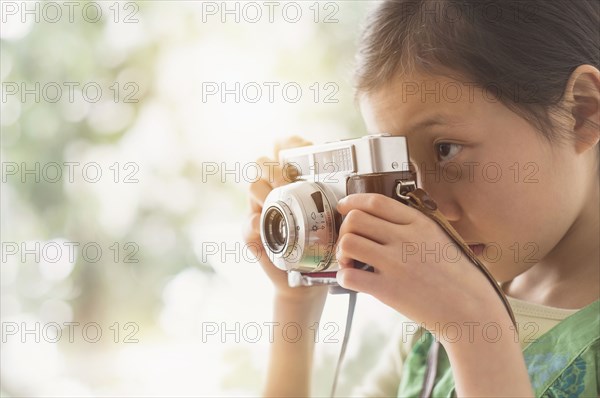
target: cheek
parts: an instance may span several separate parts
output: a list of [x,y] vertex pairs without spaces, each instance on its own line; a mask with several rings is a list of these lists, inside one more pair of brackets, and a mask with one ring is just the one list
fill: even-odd
[[577,209],[567,192],[570,171],[565,167],[557,167],[561,163],[542,154],[537,154],[535,167],[522,167],[532,162],[533,155],[515,161],[498,163],[502,172],[502,178],[493,177],[490,167],[488,175],[483,172],[474,175],[474,180],[470,183],[462,182],[456,185],[454,195],[458,195],[465,225],[471,226],[478,236],[492,244],[485,259],[494,275],[500,280],[510,280],[544,258],[560,241],[568,230],[577,214]]

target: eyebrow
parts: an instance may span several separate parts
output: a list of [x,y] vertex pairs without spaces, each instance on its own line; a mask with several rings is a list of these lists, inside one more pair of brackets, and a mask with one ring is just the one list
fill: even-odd
[[406,129],[403,135],[406,136],[408,132],[416,131],[438,125],[442,125],[443,126],[449,124],[447,117],[445,117],[439,114],[435,114],[420,121],[410,126],[410,128]]
[[[424,118],[424,119],[412,124],[406,129],[390,130],[386,130],[379,132],[369,132],[369,134],[375,134],[388,133],[393,135],[409,137],[411,132],[425,129],[434,126],[452,126],[458,124],[457,122],[452,120],[452,117],[439,113],[435,113]],[[417,134],[417,136],[422,136],[421,134]]]

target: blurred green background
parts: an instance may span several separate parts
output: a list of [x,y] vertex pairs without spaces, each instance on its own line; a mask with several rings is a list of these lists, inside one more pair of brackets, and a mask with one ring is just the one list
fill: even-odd
[[[244,166],[261,156],[271,156],[275,140],[296,134],[318,143],[366,134],[353,98],[352,69],[359,29],[371,2],[258,2],[143,1],[137,2],[21,2],[3,2],[1,31],[1,141],[2,171],[1,218],[2,259],[0,279],[2,331],[0,376],[1,396],[254,396],[260,393],[269,345],[264,322],[270,321],[272,292],[269,282],[243,248],[241,229],[248,210]],[[349,350],[338,390],[340,395],[348,395],[375,362],[399,315],[361,294]],[[335,341],[317,345],[314,394],[327,396],[343,334],[346,305],[344,297],[330,297],[319,332]],[[235,87],[236,82],[248,89],[236,103],[235,95],[208,95],[207,87]],[[260,324],[263,337],[255,342],[234,339],[250,322]],[[289,83],[303,90],[298,101],[290,101],[279,88]],[[262,100],[250,102],[255,86],[263,87]],[[268,101],[268,83],[275,87],[273,101]],[[98,329],[103,333],[96,343],[89,341]],[[220,331],[212,336],[204,333],[214,326]],[[93,183],[97,168],[103,174]],[[71,246],[75,257],[67,256]]]

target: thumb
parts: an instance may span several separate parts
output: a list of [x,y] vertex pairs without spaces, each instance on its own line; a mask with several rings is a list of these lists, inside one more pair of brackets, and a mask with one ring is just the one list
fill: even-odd
[[378,286],[380,285],[379,276],[373,272],[354,268],[342,268],[337,273],[337,282],[344,288],[370,294],[377,291]]

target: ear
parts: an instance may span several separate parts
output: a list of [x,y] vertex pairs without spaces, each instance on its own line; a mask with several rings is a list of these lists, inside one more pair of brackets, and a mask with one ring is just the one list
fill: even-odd
[[575,138],[575,149],[577,153],[582,153],[594,146],[600,141],[600,71],[596,68],[590,65],[579,65],[572,73],[568,81],[563,97],[563,101],[574,120],[573,131]]

